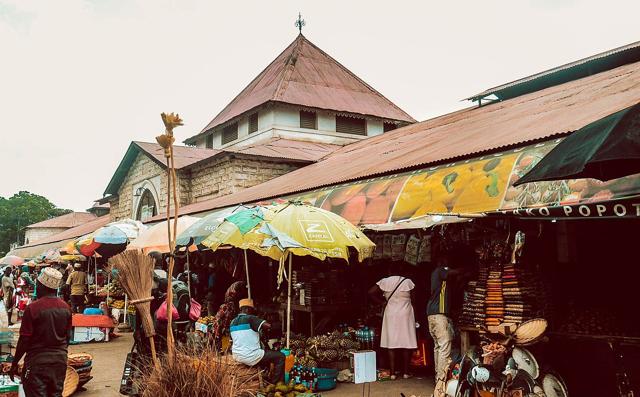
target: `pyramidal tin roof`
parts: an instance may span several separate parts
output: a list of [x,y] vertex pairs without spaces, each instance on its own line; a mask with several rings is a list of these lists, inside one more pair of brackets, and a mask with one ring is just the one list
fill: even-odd
[[[301,34],[217,115],[200,133],[203,133],[267,102],[278,102],[349,113],[353,113],[412,123],[416,120],[307,39]],[[195,137],[191,137],[184,142],[191,143]]]

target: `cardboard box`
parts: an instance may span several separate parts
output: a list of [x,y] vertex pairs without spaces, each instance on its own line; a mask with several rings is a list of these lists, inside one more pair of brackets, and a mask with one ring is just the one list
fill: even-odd
[[74,327],[73,332],[73,341],[75,342],[108,341],[108,329],[101,329],[97,327]]
[[351,368],[354,374],[354,383],[358,384],[362,383],[373,382],[377,381],[377,376],[376,355],[375,351],[369,350],[365,350],[352,353],[350,357]]

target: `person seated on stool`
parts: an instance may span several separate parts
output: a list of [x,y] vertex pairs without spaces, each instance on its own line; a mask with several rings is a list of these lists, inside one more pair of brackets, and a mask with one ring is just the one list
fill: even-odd
[[243,299],[239,301],[240,314],[232,320],[230,327],[230,333],[232,341],[232,352],[234,359],[238,362],[248,366],[257,366],[269,368],[273,362],[275,369],[272,378],[268,380],[274,384],[280,381],[284,380],[284,370],[285,358],[284,354],[278,351],[266,350],[261,347],[260,340],[260,332],[263,330],[268,330],[272,327],[268,322],[254,315],[255,311],[253,300],[249,299]]

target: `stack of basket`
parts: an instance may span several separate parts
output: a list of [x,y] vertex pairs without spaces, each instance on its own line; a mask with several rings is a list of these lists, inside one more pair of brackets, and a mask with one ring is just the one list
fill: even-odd
[[487,282],[487,290],[485,311],[486,315],[485,324],[488,326],[495,326],[501,324],[504,319],[504,301],[502,279],[502,270],[500,265],[490,267]]
[[88,382],[92,379],[91,373],[92,367],[92,356],[87,353],[74,353],[68,355],[68,366],[72,367],[77,373],[79,377],[79,386],[82,386]]

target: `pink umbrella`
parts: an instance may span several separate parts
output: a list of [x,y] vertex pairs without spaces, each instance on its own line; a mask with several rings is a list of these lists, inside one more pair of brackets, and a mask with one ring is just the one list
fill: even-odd
[[22,258],[14,255],[8,255],[1,259],[0,260],[0,265],[6,265],[17,266],[21,265],[26,261]]

